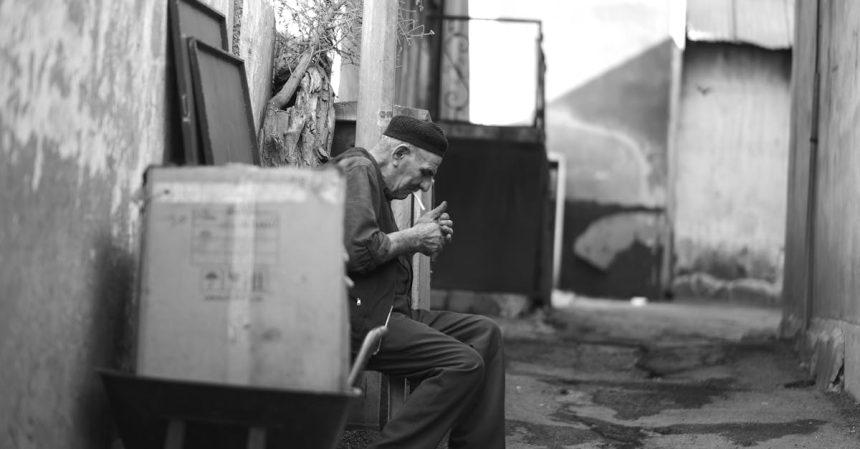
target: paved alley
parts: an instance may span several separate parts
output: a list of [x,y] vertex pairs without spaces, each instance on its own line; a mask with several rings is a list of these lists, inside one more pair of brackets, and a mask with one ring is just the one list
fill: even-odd
[[563,307],[527,319],[503,321],[508,358],[507,377],[507,440],[509,449],[559,448],[860,448],[860,407],[845,395],[818,391],[788,345],[775,339],[781,311],[719,304],[664,303],[635,307],[626,302],[569,298]]

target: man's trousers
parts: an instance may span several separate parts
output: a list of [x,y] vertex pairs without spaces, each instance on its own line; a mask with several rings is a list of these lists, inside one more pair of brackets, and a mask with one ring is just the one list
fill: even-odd
[[382,430],[381,439],[369,447],[376,449],[390,448],[405,449],[434,449],[450,429],[449,449],[500,449],[505,447],[504,416],[504,354],[499,328],[493,320],[481,316],[442,311],[414,310],[411,318],[397,312],[392,313],[388,326],[388,333],[383,337],[379,352],[369,360],[368,368],[392,375],[406,377],[415,387],[409,395],[404,405]]

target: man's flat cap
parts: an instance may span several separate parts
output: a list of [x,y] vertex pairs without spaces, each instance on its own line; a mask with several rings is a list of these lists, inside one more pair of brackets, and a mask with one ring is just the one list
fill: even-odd
[[434,123],[402,115],[392,117],[392,118],[383,134],[390,137],[412,144],[420,148],[436,154],[443,157],[448,146],[448,142],[442,129]]

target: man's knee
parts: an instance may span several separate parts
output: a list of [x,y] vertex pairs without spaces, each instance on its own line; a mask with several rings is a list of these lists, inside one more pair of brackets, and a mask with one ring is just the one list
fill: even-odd
[[493,319],[483,316],[476,316],[476,320],[474,325],[478,330],[479,337],[477,342],[486,348],[481,348],[481,352],[485,355],[492,354],[499,350],[502,344],[502,335],[500,327]]
[[484,361],[481,355],[475,350],[467,345],[463,345],[457,352],[453,362],[449,367],[450,372],[456,373],[467,381],[479,381],[483,379],[485,367]]

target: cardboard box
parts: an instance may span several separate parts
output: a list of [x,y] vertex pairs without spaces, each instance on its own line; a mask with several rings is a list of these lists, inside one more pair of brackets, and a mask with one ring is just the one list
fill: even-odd
[[143,241],[137,363],[138,374],[170,378],[315,391],[348,392],[348,314],[344,281],[343,232],[344,182],[337,170],[264,169],[240,165],[223,167],[157,168],[148,172]]

